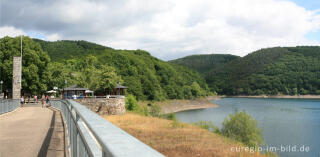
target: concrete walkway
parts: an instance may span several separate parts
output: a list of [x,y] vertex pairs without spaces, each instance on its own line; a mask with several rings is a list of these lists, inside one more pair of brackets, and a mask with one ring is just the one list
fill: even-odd
[[52,110],[46,108],[42,108],[37,105],[35,106],[30,105],[25,107],[24,107],[3,115],[0,115],[0,157],[33,157],[37,156],[46,137],[52,120],[53,112]]

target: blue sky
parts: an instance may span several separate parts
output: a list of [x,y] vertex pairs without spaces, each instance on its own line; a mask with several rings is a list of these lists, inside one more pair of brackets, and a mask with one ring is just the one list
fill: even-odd
[[[320,13],[320,0],[290,0],[295,3],[299,6],[303,7],[308,10],[310,10],[319,11]],[[306,38],[310,39],[311,40],[315,40],[320,41],[320,31],[319,29],[315,32],[311,32],[307,34],[306,33]]]
[[290,0],[293,2],[302,7],[306,8],[308,10],[319,10],[320,8],[320,0]]
[[47,40],[47,37],[44,35],[38,32],[30,31],[25,34],[28,36],[34,38],[45,40]]

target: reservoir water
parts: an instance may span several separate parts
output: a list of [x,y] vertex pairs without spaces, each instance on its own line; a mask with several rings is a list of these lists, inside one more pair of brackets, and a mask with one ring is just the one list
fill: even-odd
[[218,104],[219,108],[213,108],[185,111],[176,113],[177,119],[183,122],[191,123],[198,122],[202,120],[207,121],[211,121],[220,128],[224,119],[236,109],[239,111],[245,110],[249,114],[258,121],[258,125],[263,131],[265,145],[262,147],[265,149],[273,147],[277,149],[277,153],[282,157],[320,157],[320,99],[275,99],[267,98],[269,99],[261,98],[221,98],[223,99],[213,101],[213,103]]

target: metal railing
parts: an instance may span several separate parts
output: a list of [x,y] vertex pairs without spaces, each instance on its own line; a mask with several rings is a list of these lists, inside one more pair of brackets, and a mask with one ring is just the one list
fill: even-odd
[[70,100],[54,100],[51,104],[55,107],[61,110],[64,120],[66,124],[66,129],[68,136],[68,144],[69,153],[71,157],[84,157],[91,156],[95,157],[99,156],[106,157],[127,157],[131,156],[148,157],[163,157],[163,155],[158,152],[127,133],[103,118],[95,113],[91,111],[84,106],[74,101]]
[[0,99],[0,115],[14,110],[18,108],[19,106],[19,100],[9,99]]

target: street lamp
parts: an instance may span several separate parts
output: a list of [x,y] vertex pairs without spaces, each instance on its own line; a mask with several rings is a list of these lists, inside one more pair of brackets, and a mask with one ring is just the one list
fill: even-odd
[[56,87],[53,87],[53,88],[55,92],[55,98],[58,96],[56,94],[58,87],[54,86]]
[[63,97],[65,100],[67,96],[68,98],[68,93],[67,93],[65,98],[65,93],[64,88],[66,88],[67,83],[68,83],[66,79],[64,83],[65,83],[65,85],[63,89]]

